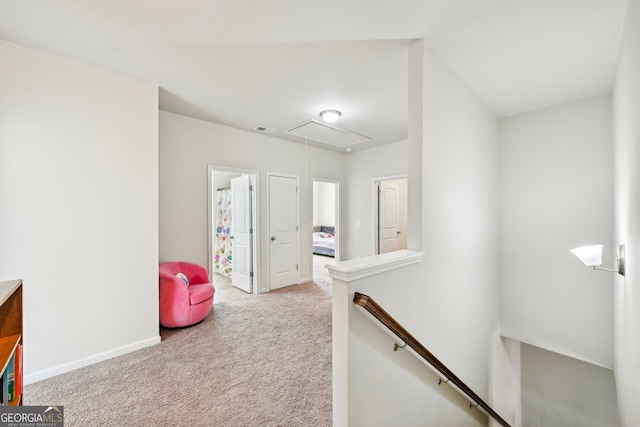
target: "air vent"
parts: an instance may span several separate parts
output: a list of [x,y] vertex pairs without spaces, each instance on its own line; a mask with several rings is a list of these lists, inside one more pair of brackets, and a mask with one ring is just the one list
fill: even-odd
[[270,128],[262,126],[259,126],[255,128],[256,131],[264,133],[274,133],[275,131],[275,129]]
[[312,119],[285,131],[285,133],[327,144],[343,148],[352,145],[368,141],[371,139],[365,136],[319,122]]

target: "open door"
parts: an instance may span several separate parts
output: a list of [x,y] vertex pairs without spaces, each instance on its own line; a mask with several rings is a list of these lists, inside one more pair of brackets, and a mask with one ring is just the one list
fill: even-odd
[[249,175],[243,175],[239,177],[231,179],[231,186],[233,219],[231,223],[231,235],[233,239],[234,254],[232,260],[232,285],[246,292],[253,293],[253,285],[252,256],[253,252],[252,243],[252,227],[251,184]]
[[259,276],[260,266],[259,246],[257,240],[260,225],[258,221],[259,215],[258,193],[259,171],[208,165],[208,217],[209,279],[220,291],[221,298],[227,288],[236,293],[234,287],[252,293],[266,292],[267,289],[262,287]]

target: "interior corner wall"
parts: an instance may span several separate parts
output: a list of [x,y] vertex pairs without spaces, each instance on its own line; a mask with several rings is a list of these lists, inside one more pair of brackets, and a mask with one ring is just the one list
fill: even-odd
[[[492,339],[491,362],[489,378],[489,399],[488,404],[512,427],[522,427],[521,371],[521,343],[501,336],[497,327]],[[500,427],[499,422],[490,419],[489,427]]]
[[612,368],[613,325],[612,274],[589,270],[571,253],[569,249],[588,244],[604,244],[606,249],[603,259],[605,266],[612,267],[615,263],[615,253],[612,249],[613,179],[611,101],[610,94],[501,119],[500,124],[501,146],[500,155],[501,321],[503,336],[606,367]]
[[7,42],[0,41],[0,197],[0,280],[23,278],[24,370],[26,384],[159,342],[158,299],[158,87],[53,55]]
[[425,326],[418,339],[486,401],[488,394],[488,381],[493,333],[498,326],[498,251],[497,200],[498,123],[495,117],[457,78],[425,44],[423,49],[410,50],[410,63],[419,63],[423,70],[422,83],[422,138],[410,139],[409,144],[421,144],[422,160],[422,244],[422,249],[426,254],[419,273],[420,293],[411,298],[421,298],[425,308],[421,315]]
[[640,425],[640,367],[640,168],[640,99],[640,82],[637,78],[640,74],[640,0],[629,0],[617,72],[614,94],[614,149],[615,179],[615,244],[626,244],[626,277],[616,275],[614,287],[614,367],[619,403],[620,424],[624,427],[628,427]]
[[269,241],[268,230],[268,208],[267,173],[279,173],[300,176],[300,278],[310,280],[312,267],[312,180],[305,181],[307,176],[337,180],[344,180],[344,153],[315,147],[308,147],[309,169],[305,170],[305,148],[304,144],[284,140],[160,110],[160,159],[159,163],[160,195],[160,261],[180,260],[193,262],[204,266],[208,266],[207,187],[207,173],[208,165],[259,171],[259,227],[258,244],[260,248],[260,292],[266,292]]
[[376,205],[374,198],[374,178],[406,175],[408,171],[408,141],[399,141],[369,149],[350,153],[345,156],[345,188],[346,198],[344,206],[345,225],[343,233],[346,237],[346,259],[353,259],[368,256],[375,254],[375,228],[374,221]]

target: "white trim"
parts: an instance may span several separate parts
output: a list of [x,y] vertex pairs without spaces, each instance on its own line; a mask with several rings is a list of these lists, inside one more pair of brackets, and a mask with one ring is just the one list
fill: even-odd
[[87,366],[110,359],[158,344],[162,341],[160,335],[141,341],[100,353],[47,369],[31,374],[24,376],[24,384],[27,385],[78,369]]
[[349,427],[349,380],[349,318],[350,302],[353,297],[350,298],[350,292],[348,284],[340,281],[335,281],[332,285],[332,389],[332,397],[333,427]]
[[414,264],[421,262],[425,252],[421,252],[410,250],[402,250],[393,252],[345,261],[334,265],[327,265],[331,278],[347,282],[349,282]]
[[252,197],[252,205],[253,249],[253,268],[254,272],[253,279],[253,294],[259,294],[260,274],[260,253],[259,212],[259,199],[258,195],[259,189],[259,171],[247,169],[229,167],[207,164],[207,187],[208,191],[207,204],[207,209],[208,213],[207,218],[208,242],[208,272],[210,281],[212,281],[213,269],[213,229],[212,225],[213,217],[212,204],[214,199],[211,179],[213,172],[230,173],[242,174],[251,176],[251,185],[253,186]]
[[[282,173],[270,172],[266,172],[266,181],[267,179],[266,187],[267,195],[266,199],[267,205],[267,231],[270,233],[270,192],[270,177],[280,177],[294,179],[296,180],[296,224],[297,228],[296,239],[296,263],[298,267],[296,270],[296,275],[294,284],[300,283],[300,234],[301,236],[300,215],[301,207],[300,205],[301,195],[300,176]],[[267,292],[271,292],[271,278],[270,274],[271,254],[271,245],[267,251]]]

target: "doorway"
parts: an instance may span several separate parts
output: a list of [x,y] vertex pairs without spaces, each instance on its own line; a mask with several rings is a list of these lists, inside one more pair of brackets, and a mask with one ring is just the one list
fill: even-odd
[[399,177],[381,178],[374,180],[374,188],[376,205],[374,211],[374,220],[375,228],[374,232],[375,240],[375,253],[380,254],[405,249],[407,248],[407,219],[408,203],[407,192],[408,180],[406,176]]
[[258,271],[258,246],[256,241],[258,233],[257,218],[257,183],[258,175],[255,171],[208,165],[208,227],[209,267],[210,281],[215,284],[227,284],[234,288],[239,289],[247,293],[257,293],[258,285],[258,275],[253,273]]
[[273,290],[299,283],[299,251],[300,247],[299,228],[300,207],[299,200],[299,177],[288,175],[267,173],[269,196],[268,218],[269,230],[269,290]]
[[312,279],[317,282],[330,282],[328,271],[325,266],[329,264],[334,264],[340,260],[340,181],[328,179],[313,178],[312,187],[313,195],[312,218]]

